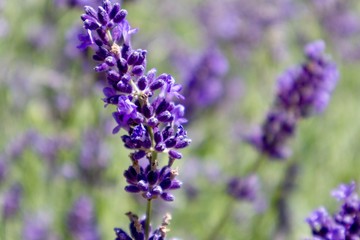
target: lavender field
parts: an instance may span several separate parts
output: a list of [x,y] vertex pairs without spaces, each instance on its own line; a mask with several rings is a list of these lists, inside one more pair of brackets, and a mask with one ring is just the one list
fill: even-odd
[[117,0],[1,0],[0,8],[0,240],[22,239],[27,240],[176,240],[260,240],[264,239],[281,240],[360,240],[360,69],[360,2],[353,0],[258,0],[254,1],[234,0]]

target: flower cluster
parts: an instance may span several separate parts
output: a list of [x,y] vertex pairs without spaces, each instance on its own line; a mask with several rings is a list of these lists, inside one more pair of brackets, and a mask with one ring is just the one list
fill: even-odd
[[185,105],[187,112],[187,116],[191,118],[195,117],[205,110],[215,105],[223,97],[225,90],[223,85],[225,76],[228,72],[228,63],[227,59],[216,45],[214,43],[205,49],[205,50],[198,58],[196,62],[190,65],[189,60],[183,70],[185,72],[184,93],[187,98]]
[[[98,47],[93,59],[100,63],[94,69],[98,72],[106,72],[107,84],[104,90],[104,99],[105,105],[115,105],[118,109],[112,114],[117,124],[113,131],[114,135],[122,129],[127,132],[121,138],[125,147],[134,150],[131,154],[132,165],[124,174],[129,184],[125,189],[129,192],[141,192],[146,199],[160,197],[166,200],[173,200],[172,196],[165,194],[164,190],[180,187],[180,183],[174,179],[176,174],[171,173],[170,168],[175,159],[180,159],[182,156],[178,149],[184,148],[189,145],[190,141],[182,124],[186,122],[184,115],[184,106],[171,100],[175,97],[179,99],[185,98],[179,93],[182,85],[176,84],[172,76],[164,73],[157,76],[156,69],[152,69],[146,72],[146,59],[147,51],[140,49],[134,50],[131,46],[130,36],[137,31],[132,29],[126,19],[127,11],[121,8],[118,2],[112,5],[110,1],[105,0],[97,10],[89,6],[85,6],[85,13],[80,17],[84,22],[84,28],[90,33],[86,44],[94,44]],[[170,159],[168,166],[159,171],[157,153],[167,153]],[[139,161],[144,158],[149,160],[145,167],[140,167]]]
[[98,129],[94,129],[90,128],[85,130],[82,137],[82,145],[79,154],[78,159],[78,171],[81,179],[87,184],[92,185],[100,183],[104,179],[105,171],[108,166],[109,160],[109,150],[102,141],[101,131]]
[[282,74],[278,81],[277,94],[272,108],[262,126],[261,133],[248,138],[248,141],[264,154],[277,159],[281,159],[286,158],[290,155],[290,151],[286,145],[289,139],[295,134],[296,124],[299,119],[305,118],[323,112],[328,104],[331,94],[336,85],[339,75],[335,64],[324,55],[325,45],[323,41],[315,41],[305,47],[304,52],[307,60],[301,65],[291,69]]
[[[164,225],[151,233],[149,215],[151,199],[161,198],[166,201],[173,201],[174,197],[168,191],[180,188],[181,182],[175,178],[179,173],[171,167],[176,159],[181,159],[182,155],[178,150],[188,146],[191,141],[187,136],[187,132],[182,125],[187,121],[184,117],[185,106],[173,102],[174,97],[180,100],[185,99],[180,93],[182,86],[176,83],[173,77],[167,73],[157,74],[156,68],[146,71],[147,58],[147,51],[142,49],[132,49],[130,37],[138,30],[131,28],[126,18],[128,12],[120,7],[119,3],[112,4],[109,0],[104,0],[102,5],[95,9],[89,6],[85,6],[85,12],[81,17],[84,23],[84,27],[89,35],[80,39],[83,47],[91,46],[97,49],[93,56],[94,60],[99,62],[95,68],[95,72],[105,72],[107,83],[103,90],[105,106],[112,105],[116,106],[116,110],[112,115],[118,125],[113,129],[114,135],[122,130],[126,132],[121,137],[125,147],[132,150],[130,157],[132,164],[123,174],[128,184],[125,188],[125,191],[139,194],[148,201],[146,218],[140,221],[135,214],[127,213],[131,221],[130,228],[131,236],[135,239],[164,239],[167,229],[168,220],[164,221]],[[121,229],[115,229],[117,240],[131,239],[129,235]],[[158,156],[159,153],[165,153],[169,159],[166,165],[160,168]]]
[[18,183],[16,183],[10,187],[8,191],[4,194],[4,197],[2,216],[3,219],[9,219],[15,215],[16,215],[20,208],[20,204],[22,199],[23,191],[22,186]]
[[[145,240],[145,231],[144,233],[145,225],[145,218],[139,219],[140,218],[136,215],[130,212],[126,213],[126,214],[129,218],[131,222],[129,226],[130,232],[131,237],[123,230],[119,228],[114,228],[117,238],[114,240],[130,240],[134,239],[139,240]],[[164,240],[166,236],[166,233],[170,230],[166,227],[170,224],[171,216],[170,214],[166,214],[163,218],[161,226],[156,229],[150,234],[149,239],[150,240]]]
[[151,167],[149,164],[145,169],[139,165],[133,165],[126,170],[124,174],[126,178],[129,185],[125,187],[126,191],[135,193],[140,192],[144,198],[149,199],[156,198],[159,196],[166,201],[174,201],[174,196],[167,192],[170,190],[177,189],[181,187],[181,182],[175,178],[178,174],[177,170],[173,170],[166,166],[159,171],[156,167]]
[[314,238],[312,239],[323,240],[338,240],[342,239],[346,240],[359,239],[360,233],[360,199],[358,195],[355,191],[356,187],[355,182],[350,182],[352,183],[346,185],[344,184],[340,185],[337,189],[332,192],[333,197],[342,202],[342,204],[340,208],[335,214],[331,216],[324,207],[322,207],[313,212],[306,220],[310,227]]
[[255,201],[257,197],[260,186],[259,180],[257,176],[254,174],[243,177],[234,177],[229,180],[227,184],[227,193],[234,198],[238,200],[242,200],[250,202]]

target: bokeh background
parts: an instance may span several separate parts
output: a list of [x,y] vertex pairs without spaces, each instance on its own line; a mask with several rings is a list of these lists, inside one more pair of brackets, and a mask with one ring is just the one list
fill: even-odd
[[[242,202],[236,203],[218,235],[218,239],[302,239],[311,235],[305,220],[312,210],[322,205],[332,211],[337,208],[337,203],[330,195],[330,191],[341,183],[360,182],[360,111],[359,104],[360,82],[360,5],[357,1],[327,0],[296,1],[292,0],[195,0],[126,0],[121,5],[127,9],[129,23],[140,30],[133,38],[133,47],[148,50],[148,68],[156,67],[159,72],[168,72],[184,85],[183,93],[187,98],[188,134],[193,141],[178,164],[183,189],[176,192],[176,200],[172,203],[157,202],[154,207],[153,226],[158,225],[164,212],[171,212],[173,217],[169,239],[208,239],[208,235],[223,215],[229,200],[225,190],[227,180],[232,176],[239,176],[257,159],[258,153],[241,139],[259,126],[272,103],[277,77],[286,69],[302,62],[304,44],[322,38],[327,44],[327,53],[332,56],[340,71],[340,80],[325,113],[300,122],[296,136],[291,142],[292,153],[291,161],[295,163],[290,194],[286,197],[285,211],[287,226],[279,215],[279,209],[271,207],[270,200],[274,190],[286,173],[287,161],[267,160],[258,171],[261,187],[258,200],[252,203]],[[80,17],[83,5],[97,6],[98,0],[1,0],[0,5],[0,195],[1,210],[0,239],[21,239],[32,240],[55,239],[115,239],[113,227],[125,227],[129,224],[125,212],[132,211],[140,215],[145,213],[145,202],[123,191],[125,184],[122,174],[129,165],[128,150],[123,147],[119,135],[111,135],[114,122],[111,116],[112,109],[104,107],[102,89],[104,76],[93,72],[92,49],[81,51],[75,47],[79,45],[78,34],[83,34]]]

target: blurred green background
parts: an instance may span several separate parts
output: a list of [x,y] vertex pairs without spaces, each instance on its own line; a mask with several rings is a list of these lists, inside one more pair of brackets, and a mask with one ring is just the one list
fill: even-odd
[[[305,220],[313,209],[323,205],[333,212],[338,205],[330,196],[330,191],[341,183],[360,182],[360,163],[357,157],[360,151],[359,66],[360,48],[359,5],[356,1],[296,1],[226,1],[215,4],[213,0],[182,1],[162,0],[128,0],[121,5],[127,9],[129,23],[140,30],[133,38],[133,47],[146,49],[148,53],[148,69],[155,67],[159,73],[166,72],[173,75],[178,82],[185,84],[186,67],[177,66],[206,50],[207,45],[216,44],[228,60],[229,68],[227,75],[222,79],[225,93],[216,104],[200,111],[187,125],[188,134],[194,141],[177,164],[184,189],[175,192],[176,200],[172,203],[158,203],[154,205],[153,225],[158,226],[165,211],[172,212],[169,239],[206,239],[209,232],[220,218],[229,201],[225,191],[226,180],[231,176],[240,176],[245,168],[251,165],[257,157],[257,152],[240,138],[261,123],[272,102],[277,77],[286,69],[303,61],[302,50],[306,43],[321,38],[327,43],[327,51],[339,67],[340,79],[326,113],[300,122],[296,136],[291,143],[293,153],[291,160],[297,163],[298,171],[293,189],[288,199],[291,230],[282,237],[276,236],[277,210],[268,208],[272,192],[285,174],[286,161],[268,161],[262,165],[259,174],[262,185],[261,204],[237,203],[217,239],[303,239],[311,234]],[[94,62],[90,60],[92,51],[82,52],[77,49],[76,30],[81,24],[82,7],[69,5],[70,1],[22,0],[3,1],[0,4],[0,146],[1,159],[7,166],[0,187],[2,204],[9,188],[16,182],[23,188],[19,211],[9,219],[3,219],[1,239],[24,239],[25,220],[40,213],[46,214],[51,234],[56,235],[57,239],[72,239],[67,224],[67,216],[75,200],[82,195],[90,196],[94,205],[93,217],[102,239],[114,239],[113,227],[128,227],[128,220],[124,214],[130,210],[140,215],[145,213],[145,202],[123,191],[125,183],[122,173],[129,165],[128,150],[123,147],[119,136],[110,134],[114,123],[111,116],[112,108],[103,108],[101,76],[93,73]],[[93,153],[85,147],[86,131],[98,131],[99,139],[93,146],[104,148],[93,157],[106,159],[106,167],[88,179],[80,177],[82,172],[77,168],[83,151]],[[226,38],[234,22],[240,22],[234,31],[244,31],[242,37],[258,34],[252,38],[234,41]],[[220,23],[220,33],[224,38],[214,36],[215,23]],[[230,12],[228,7],[236,2],[239,7]],[[351,17],[331,19],[342,15]]]

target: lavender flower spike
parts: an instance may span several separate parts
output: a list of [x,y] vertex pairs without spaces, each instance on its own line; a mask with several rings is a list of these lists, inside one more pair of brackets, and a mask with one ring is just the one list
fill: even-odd
[[8,219],[14,216],[18,212],[20,208],[20,204],[22,196],[22,187],[20,184],[16,183],[17,184],[12,185],[8,191],[5,195],[4,201],[3,204],[3,217],[4,219]]
[[[184,115],[184,106],[174,102],[184,98],[180,93],[182,86],[175,83],[175,79],[171,75],[164,73],[157,75],[156,69],[146,70],[147,60],[147,51],[140,49],[134,50],[131,46],[131,35],[137,31],[131,28],[126,18],[127,11],[121,8],[119,3],[112,4],[109,0],[104,0],[103,5],[98,7],[97,11],[89,6],[85,6],[85,13],[80,17],[84,22],[84,27],[88,32],[97,48],[93,58],[100,63],[95,67],[95,71],[106,72],[107,80],[107,86],[103,89],[105,106],[114,105],[118,109],[112,114],[117,124],[113,131],[114,135],[120,131],[126,131],[121,137],[125,147],[132,150],[131,157],[132,165],[124,174],[129,184],[124,190],[134,193],[140,193],[145,199],[152,199],[160,196],[167,201],[173,200],[173,196],[164,190],[179,188],[181,184],[173,179],[169,180],[167,175],[161,176],[162,170],[158,170],[157,153],[164,153],[168,155],[169,161],[167,173],[172,172],[170,168],[175,159],[181,159],[182,155],[179,150],[188,146],[191,142],[182,124],[186,122]],[[140,168],[138,162],[142,158],[147,159],[148,163],[144,168]]]
[[336,65],[324,56],[325,45],[323,41],[316,41],[307,45],[304,49],[306,60],[303,64],[288,70],[279,77],[277,88],[277,92],[274,103],[263,124],[260,133],[254,134],[246,138],[247,141],[263,154],[275,159],[285,159],[289,157],[291,152],[287,145],[288,141],[295,135],[296,125],[298,120],[323,112],[328,104],[330,96],[336,85],[339,75]]
[[306,220],[310,227],[314,238],[312,239],[333,240],[348,239],[350,240],[355,239],[359,239],[360,233],[360,200],[359,196],[355,191],[355,182],[351,182],[351,183],[347,185],[343,184],[333,191],[332,194],[336,199],[342,202],[342,204],[338,211],[335,214],[331,215],[327,212],[325,208],[320,208],[312,213]]
[[[126,240],[130,239],[143,240],[164,240],[167,229],[163,226],[151,233],[150,224],[151,200],[160,198],[166,201],[173,201],[174,197],[168,190],[179,189],[182,183],[175,178],[179,173],[171,168],[175,160],[183,158],[180,149],[187,147],[192,141],[187,137],[187,133],[182,124],[186,122],[185,115],[185,107],[175,102],[185,98],[180,93],[182,86],[175,83],[175,79],[168,73],[157,74],[156,69],[147,70],[147,51],[142,49],[134,50],[131,45],[131,37],[137,30],[131,28],[126,18],[128,12],[120,7],[119,3],[112,4],[109,0],[103,0],[103,4],[96,9],[89,6],[84,7],[85,13],[81,15],[91,43],[98,46],[93,59],[99,63],[95,68],[95,72],[106,72],[107,84],[103,90],[105,106],[112,105],[116,107],[113,117],[117,124],[112,133],[125,132],[121,137],[125,147],[132,150],[130,155],[131,165],[124,173],[128,185],[124,188],[127,192],[140,194],[143,198],[147,200],[146,215],[145,219],[139,220],[137,216],[130,213],[128,215],[130,219],[130,235],[121,229],[115,229],[117,240]],[[168,157],[168,163],[159,169],[158,153],[165,153]]]

